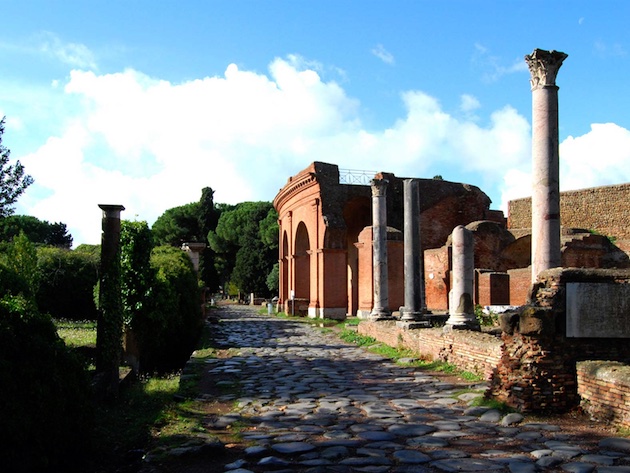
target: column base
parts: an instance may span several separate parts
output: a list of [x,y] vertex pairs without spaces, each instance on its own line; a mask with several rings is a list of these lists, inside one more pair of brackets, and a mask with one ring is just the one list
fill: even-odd
[[391,312],[387,310],[383,309],[376,309],[378,310],[374,310],[368,315],[368,320],[373,321],[392,320],[393,318]]
[[396,322],[396,326],[403,329],[408,330],[418,329],[423,328],[431,328],[431,324],[430,321],[407,321],[401,320]]
[[409,309],[405,307],[401,307],[399,310],[400,316],[400,321],[424,321],[428,320],[427,315],[429,312],[425,310],[423,311],[417,311]]
[[479,322],[473,314],[451,314],[446,322],[446,324],[444,327],[444,331],[447,332],[451,330],[467,330],[480,331],[481,327]]

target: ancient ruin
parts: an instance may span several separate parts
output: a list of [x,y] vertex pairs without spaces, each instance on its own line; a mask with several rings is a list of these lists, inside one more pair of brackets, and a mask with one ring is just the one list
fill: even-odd
[[[403,346],[433,358],[449,361],[491,379],[491,395],[523,411],[561,411],[577,406],[582,392],[599,405],[604,402],[590,361],[627,362],[630,358],[627,340],[630,336],[630,251],[629,216],[630,184],[559,193],[558,90],[554,80],[567,54],[537,49],[525,58],[531,73],[533,112],[532,162],[533,166],[532,198],[510,202],[507,219],[501,211],[490,210],[490,198],[475,186],[436,179],[400,178],[390,173],[340,170],[336,165],[316,162],[290,179],[274,199],[280,223],[280,306],[288,312],[316,317],[343,318],[350,314],[364,319],[358,331],[395,346]],[[482,332],[474,314],[475,306],[518,306],[500,316],[500,326],[494,333]],[[578,362],[582,382],[591,387],[578,389]],[[445,330],[437,326],[440,322],[447,327],[472,330]],[[415,268],[422,268],[423,278],[413,274]],[[621,408],[608,406],[621,417]],[[425,324],[412,324],[414,320],[425,320]]]

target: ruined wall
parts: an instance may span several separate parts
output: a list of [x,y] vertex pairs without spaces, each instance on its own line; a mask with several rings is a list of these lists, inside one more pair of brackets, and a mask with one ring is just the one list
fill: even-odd
[[554,269],[544,270],[539,276],[540,284],[533,289],[533,305],[524,307],[518,312],[501,315],[503,352],[491,385],[491,396],[523,412],[564,412],[579,405],[580,399],[578,392],[576,365],[579,361],[592,360],[611,360],[625,362],[630,361],[630,345],[627,338],[566,338],[566,283],[630,284],[630,270]]
[[[615,237],[619,239],[630,239],[630,227],[628,223],[630,219],[630,183],[625,184],[599,187],[572,191],[562,192],[560,199],[561,224],[567,227],[582,228],[596,231],[602,234]],[[508,202],[508,228],[531,228],[531,198],[523,198]]]
[[414,330],[408,330],[398,326],[392,321],[362,321],[358,327],[359,334],[372,337],[381,342],[393,347],[409,349],[415,352],[418,356],[433,360],[438,360],[454,364],[461,369],[481,375],[486,379],[490,379],[501,356],[501,339],[489,334],[478,332],[462,330],[454,330],[448,333],[444,332],[443,328],[426,328]]
[[630,366],[615,362],[601,361],[585,361],[577,364],[578,391],[581,398],[581,406],[592,418],[626,428],[630,428]]

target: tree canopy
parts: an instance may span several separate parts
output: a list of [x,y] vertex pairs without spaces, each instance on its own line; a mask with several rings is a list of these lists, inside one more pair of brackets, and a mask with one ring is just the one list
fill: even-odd
[[5,116],[0,121],[0,217],[5,217],[11,215],[14,211],[13,206],[19,197],[33,181],[30,175],[25,174],[23,165],[18,160],[14,165],[9,165],[10,150],[2,145],[2,137],[4,133],[5,121]]
[[199,224],[199,202],[194,202],[166,210],[155,222],[151,229],[153,233],[156,245],[166,245],[179,247],[185,242],[193,242],[204,241],[201,235]]
[[68,232],[65,224],[60,222],[56,223],[51,223],[37,219],[36,217],[23,215],[12,215],[4,218],[0,218],[0,241],[11,241],[22,231],[32,243],[54,246],[68,249],[72,246],[73,238]]
[[233,209],[222,212],[215,231],[209,231],[208,240],[211,247],[217,254],[222,264],[221,274],[225,282],[230,281],[243,292],[248,293],[252,292],[264,295],[270,293],[266,281],[277,259],[278,236],[277,213],[270,202],[244,202],[236,205]]

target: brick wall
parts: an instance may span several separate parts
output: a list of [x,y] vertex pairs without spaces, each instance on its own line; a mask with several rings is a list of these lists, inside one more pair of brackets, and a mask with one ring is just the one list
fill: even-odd
[[523,412],[537,412],[558,413],[574,408],[580,403],[576,370],[576,363],[586,360],[608,360],[624,362],[630,362],[630,345],[626,338],[566,338],[566,283],[571,282],[581,282],[609,284],[630,284],[630,270],[557,269],[544,270],[539,276],[540,284],[535,288],[533,305],[524,307],[520,312],[501,315],[501,322],[503,331],[502,338],[504,345],[503,354],[492,380],[491,391],[492,396]]
[[[562,226],[594,230],[605,235],[617,237],[619,239],[630,239],[630,227],[628,223],[630,219],[630,183],[625,184],[599,187],[563,192],[561,194],[561,222]],[[508,228],[531,228],[531,197],[509,201],[508,206]]]
[[584,361],[577,364],[577,371],[578,391],[581,398],[581,406],[592,417],[600,421],[608,422],[626,428],[630,428],[630,366],[615,362],[603,361]]
[[428,328],[409,330],[399,327],[392,321],[362,321],[358,327],[358,332],[362,335],[373,337],[380,342],[395,347],[410,349],[422,357],[432,360],[439,360],[451,363],[462,369],[481,375],[486,379],[490,379],[501,356],[501,347],[502,343],[499,337],[484,333],[461,330],[454,330],[445,334],[442,328]]

